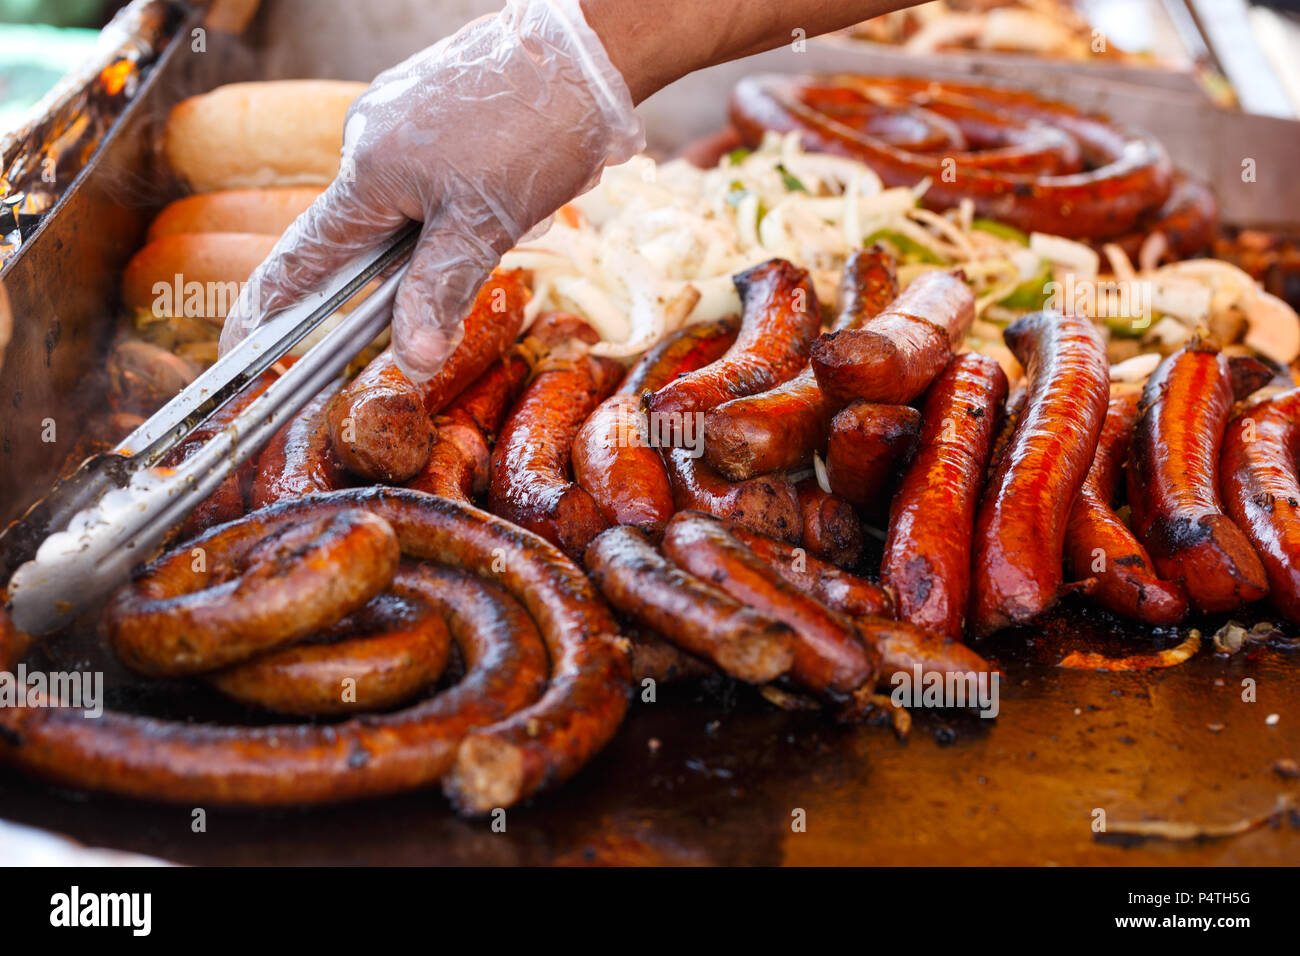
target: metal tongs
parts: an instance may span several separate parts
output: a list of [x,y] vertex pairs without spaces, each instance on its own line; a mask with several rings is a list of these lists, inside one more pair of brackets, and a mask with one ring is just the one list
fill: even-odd
[[[150,557],[192,509],[270,438],[278,428],[331,382],[387,326],[395,293],[420,230],[411,223],[375,252],[361,256],[319,290],[261,323],[244,341],[199,376],[112,451],[92,457],[60,481],[21,518],[0,534],[0,559],[9,578],[8,593],[14,625],[30,634],[45,634],[67,625],[124,581],[133,566]],[[221,431],[174,469],[158,467],[168,454],[212,413],[270,367],[378,275],[397,265],[376,289]]]

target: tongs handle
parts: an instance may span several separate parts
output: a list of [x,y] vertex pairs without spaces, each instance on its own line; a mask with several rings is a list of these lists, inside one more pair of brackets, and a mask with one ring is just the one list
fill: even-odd
[[18,568],[9,581],[10,606],[15,625],[27,632],[42,635],[65,625],[123,581],[134,565],[149,556],[190,511],[272,436],[277,429],[331,382],[387,324],[405,266],[397,270],[224,428],[173,470],[152,467],[209,413],[267,368],[328,317],[371,278],[408,255],[419,233],[415,225],[404,230],[359,270],[333,282],[322,303],[304,302],[266,322],[124,441],[121,452],[92,459],[6,532],[10,545],[31,550],[31,559]]

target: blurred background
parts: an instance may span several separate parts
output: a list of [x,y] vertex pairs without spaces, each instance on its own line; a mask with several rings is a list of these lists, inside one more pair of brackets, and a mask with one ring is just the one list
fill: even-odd
[[0,134],[19,125],[29,110],[65,73],[90,59],[99,31],[125,3],[121,0],[0,0]]
[[[863,42],[899,47],[921,54],[945,53],[977,58],[991,55],[1119,66],[1161,68],[1191,75],[1214,103],[1255,113],[1292,118],[1300,116],[1300,0],[954,0],[937,0],[863,23],[846,33]],[[99,32],[126,0],[0,0],[0,134],[14,129],[61,76],[90,58]]]

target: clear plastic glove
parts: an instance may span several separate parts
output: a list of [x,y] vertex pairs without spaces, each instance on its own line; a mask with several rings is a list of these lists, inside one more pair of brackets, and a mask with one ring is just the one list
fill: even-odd
[[323,195],[294,223],[251,277],[247,291],[226,319],[221,340],[222,355],[241,340],[267,314],[287,306],[360,253],[372,249],[410,219],[423,222],[422,233],[396,297],[391,334],[399,367],[416,382],[432,377],[461,339],[461,323],[482,283],[504,253],[567,201],[594,186],[604,165],[626,161],[644,146],[644,133],[626,85],[575,0],[509,0],[502,13],[478,20],[379,76],[351,107],[346,120],[340,173]]

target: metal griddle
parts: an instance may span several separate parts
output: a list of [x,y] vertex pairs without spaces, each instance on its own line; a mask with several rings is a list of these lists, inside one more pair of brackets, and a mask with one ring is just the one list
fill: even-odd
[[[777,712],[750,691],[722,679],[661,687],[656,704],[637,703],[613,743],[572,782],[508,814],[506,833],[454,816],[437,790],[334,808],[267,812],[208,811],[207,833],[191,832],[192,809],[64,792],[0,767],[0,817],[66,834],[80,841],[195,864],[861,863],[868,864],[1300,864],[1300,815],[1284,813],[1241,837],[1185,843],[1129,840],[1092,833],[1094,809],[1104,809],[1110,822],[1156,818],[1216,825],[1266,815],[1284,794],[1300,803],[1300,782],[1275,772],[1274,761],[1300,756],[1300,647],[1254,646],[1230,659],[1207,650],[1180,667],[1140,675],[1063,671],[1053,665],[1076,647],[1114,654],[1177,644],[1187,629],[1158,633],[1132,628],[1079,601],[1069,601],[1040,627],[1006,632],[977,648],[1004,667],[1000,718],[990,722],[966,713],[916,711],[912,737],[902,743],[885,727],[839,727],[817,714]],[[168,107],[185,95],[238,79],[301,76],[366,78],[495,2],[445,3],[441,18],[418,15],[429,4],[390,0],[359,7],[311,0],[266,0],[248,47],[212,34],[201,56],[179,41],[164,55],[103,149],[3,276],[18,325],[0,380],[0,520],[14,517],[46,488],[61,460],[96,392],[72,387],[98,370],[117,313],[117,279],[155,210],[176,192],[161,179],[151,145]],[[717,125],[733,79],[753,70],[874,69],[858,52],[810,43],[806,54],[780,51],[689,78],[644,105],[652,145],[666,151]],[[137,682],[112,659],[86,623],[36,651],[50,669],[103,668],[111,708],[200,720],[265,721],[194,683]],[[1203,130],[1234,128],[1241,119],[1204,108],[1163,115],[1156,132],[1177,144],[1222,142]],[[1268,156],[1292,149],[1300,125],[1258,120],[1254,152]],[[60,421],[59,447],[33,440],[46,415]],[[1300,221],[1300,207],[1283,192],[1273,192],[1273,207]],[[340,18],[375,16],[382,28],[339,28]],[[1228,163],[1226,151],[1200,150],[1207,173]],[[1241,680],[1256,679],[1258,703],[1241,702]],[[806,810],[807,832],[791,832],[794,810]],[[1222,621],[1194,622],[1208,638]],[[1047,92],[1070,97],[1071,82]]]
[[[207,833],[191,832],[192,807],[145,804],[57,790],[0,769],[0,811],[8,819],[64,833],[89,845],[134,851],[188,864],[563,864],[1200,865],[1300,863],[1300,815],[1287,815],[1239,837],[1184,843],[1093,836],[1093,810],[1103,808],[1110,823],[1155,818],[1215,825],[1267,814],[1283,794],[1300,800],[1300,782],[1277,774],[1273,761],[1300,756],[1300,648],[1257,647],[1229,659],[1205,651],[1181,667],[1139,675],[1062,671],[1051,665],[1071,648],[1090,648],[1112,653],[1151,646],[1152,640],[1081,604],[1070,604],[1041,628],[1005,633],[980,648],[1003,664],[1007,677],[995,722],[964,712],[916,712],[912,735],[901,743],[888,727],[837,726],[819,714],[775,712],[750,689],[720,678],[661,687],[655,704],[637,703],[614,741],[576,779],[527,806],[508,810],[505,833],[493,832],[490,821],[457,819],[437,789],[342,807],[251,813],[208,809]],[[49,660],[58,666],[89,657],[109,670],[110,705],[159,715],[252,719],[197,685],[135,685],[96,648],[65,641]],[[1241,702],[1241,679],[1257,680],[1257,703]],[[806,810],[807,832],[791,832],[794,810]],[[1180,640],[1172,630],[1155,638],[1161,647]],[[1276,727],[1264,724],[1270,712],[1281,715]]]

